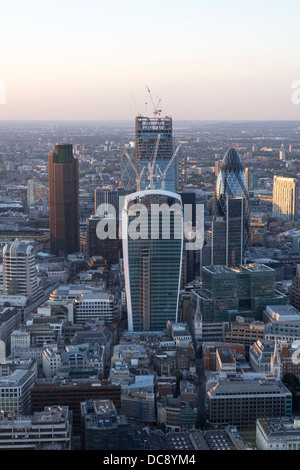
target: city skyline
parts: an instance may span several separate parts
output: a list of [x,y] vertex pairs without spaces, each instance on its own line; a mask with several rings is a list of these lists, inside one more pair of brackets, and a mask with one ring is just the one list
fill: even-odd
[[60,2],[56,0],[49,5],[31,0],[25,4],[19,1],[5,5],[1,15],[2,62],[0,80],[5,86],[5,104],[0,104],[0,120],[81,120],[132,120],[137,114],[152,115],[152,103],[146,87],[150,87],[154,100],[161,99],[162,115],[172,116],[174,120],[266,120],[279,119],[296,120],[300,117],[299,93],[293,96],[299,88],[300,72],[297,62],[299,37],[299,4],[293,0],[283,3],[266,1],[262,4],[255,0],[246,7],[233,0],[226,2],[215,0],[209,4],[192,0],[185,3],[167,0],[160,2],[155,0],[149,9],[146,3],[133,0],[123,3],[118,0],[108,3],[91,1]]

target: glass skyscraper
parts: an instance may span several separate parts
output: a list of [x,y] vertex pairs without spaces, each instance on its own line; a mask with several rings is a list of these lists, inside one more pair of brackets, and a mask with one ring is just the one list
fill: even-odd
[[79,234],[79,176],[78,161],[73,155],[73,148],[72,144],[59,143],[55,145],[55,152],[48,155],[49,193],[49,214],[50,236],[50,252],[58,256],[67,257],[68,254],[80,251]]
[[178,190],[179,186],[179,172],[180,160],[179,153],[166,171],[168,165],[173,155],[174,150],[173,141],[172,118],[168,117],[163,118],[157,117],[153,118],[137,116],[135,124],[136,128],[136,168],[137,174],[141,174],[140,190],[152,189],[151,184],[150,167],[155,157],[152,182],[154,189],[162,189],[162,173],[166,173],[163,178],[165,186],[163,189],[174,192]]
[[229,148],[224,157],[218,175],[216,184],[214,202],[214,217],[227,217],[227,209],[228,205],[227,198],[244,198],[244,207],[243,211],[244,227],[243,233],[244,237],[244,250],[249,246],[250,230],[250,200],[246,175],[239,155],[235,148]]
[[[166,328],[167,321],[177,321],[179,291],[181,278],[181,269],[183,246],[183,213],[181,197],[173,192],[154,190],[147,190],[131,194],[126,197],[122,217],[122,230],[124,263],[126,294],[128,318],[128,329],[136,331],[160,331]],[[163,204],[166,208],[158,212],[154,209]],[[139,220],[138,232],[132,231],[137,224]],[[140,211],[134,211],[140,207]],[[139,204],[143,206],[133,206]]]

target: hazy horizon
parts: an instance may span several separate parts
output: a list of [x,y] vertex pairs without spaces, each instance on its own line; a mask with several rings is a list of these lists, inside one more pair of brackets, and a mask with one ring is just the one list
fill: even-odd
[[149,86],[155,103],[161,100],[162,116],[168,115],[178,121],[292,121],[300,119],[300,104],[292,103],[293,83],[300,81],[299,53],[300,27],[300,4],[295,0],[266,0],[262,3],[257,0],[245,5],[237,0],[213,0],[209,3],[199,0],[154,0],[151,4],[136,0],[112,0],[108,3],[103,0],[56,0],[45,2],[16,0],[2,7],[0,19],[1,57],[0,82],[5,85],[5,104],[0,104],[0,121],[7,121],[117,121],[132,121],[137,114],[152,115],[153,106],[146,87]]

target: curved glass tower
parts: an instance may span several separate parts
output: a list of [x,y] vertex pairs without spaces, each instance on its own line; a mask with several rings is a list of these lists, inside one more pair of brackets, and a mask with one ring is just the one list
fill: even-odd
[[224,157],[218,174],[215,191],[214,208],[214,215],[217,217],[227,217],[227,198],[244,198],[245,203],[243,216],[244,220],[244,250],[248,247],[249,243],[250,223],[250,200],[246,175],[239,155],[235,148],[229,148]]
[[[181,197],[175,193],[159,190],[147,190],[134,193],[126,196],[122,216],[122,229],[124,264],[126,294],[128,317],[128,329],[136,331],[160,331],[165,329],[168,321],[177,322],[178,304],[181,276],[181,269],[183,246],[183,213]],[[131,230],[137,220],[139,229],[136,233]]]

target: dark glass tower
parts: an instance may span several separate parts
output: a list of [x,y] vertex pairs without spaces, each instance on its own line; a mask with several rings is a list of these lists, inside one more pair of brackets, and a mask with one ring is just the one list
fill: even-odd
[[78,252],[80,248],[79,237],[79,181],[78,160],[73,157],[73,153],[72,144],[66,144],[60,143],[55,145],[55,152],[48,155],[49,189],[49,205],[50,227],[50,252],[59,256],[66,257],[68,254]]
[[229,198],[228,196],[226,209],[227,215],[226,217],[215,217],[212,223],[212,264],[216,265],[235,266],[239,266],[243,264],[244,248],[243,244],[244,242],[244,216],[245,198]]
[[214,202],[214,217],[227,217],[227,209],[228,205],[227,198],[244,198],[243,219],[244,224],[243,235],[244,239],[243,242],[244,250],[248,248],[250,235],[250,200],[246,175],[239,155],[235,148],[229,148],[224,157],[218,175],[216,184]]

